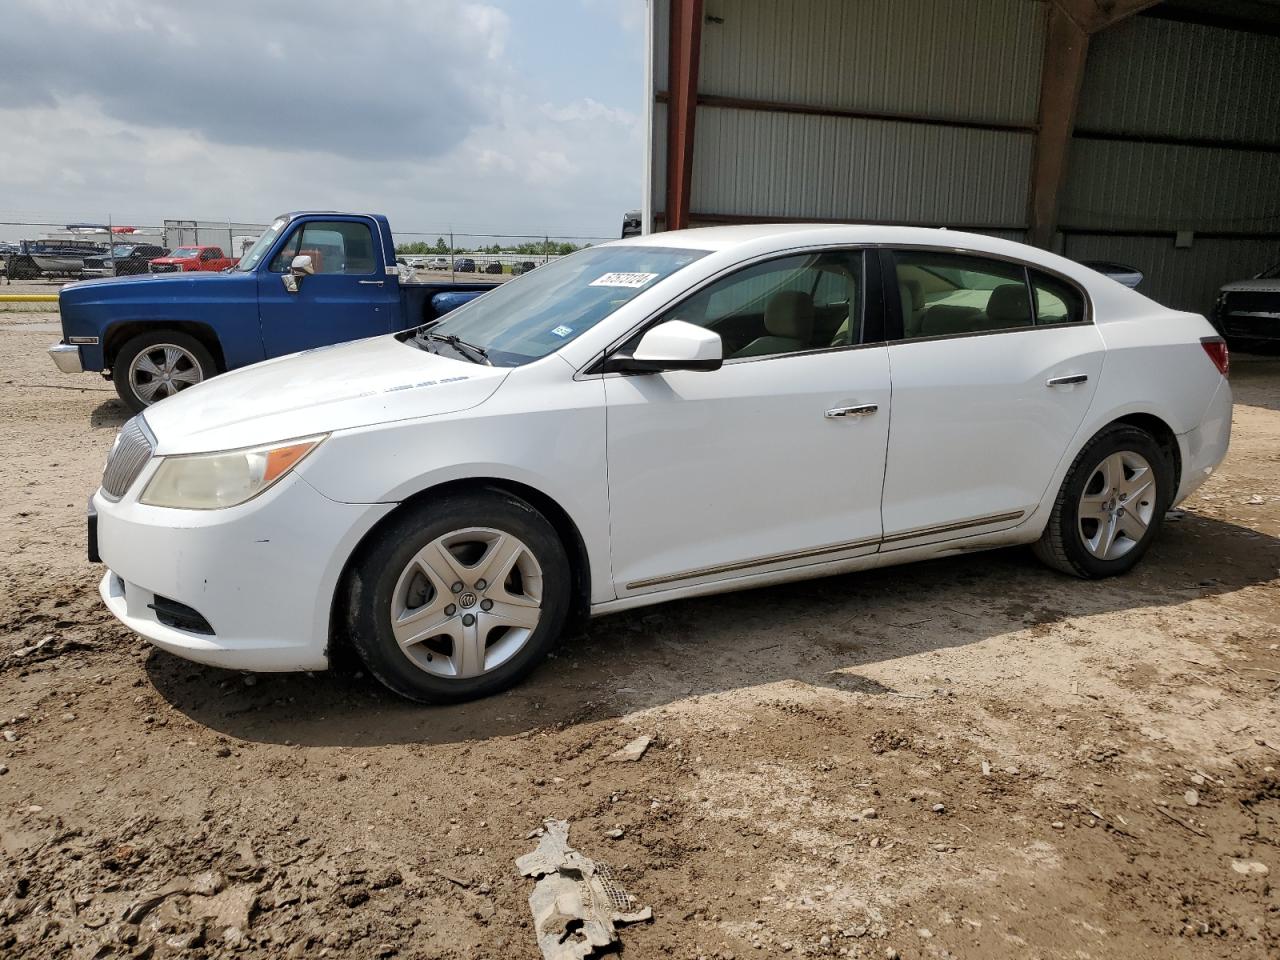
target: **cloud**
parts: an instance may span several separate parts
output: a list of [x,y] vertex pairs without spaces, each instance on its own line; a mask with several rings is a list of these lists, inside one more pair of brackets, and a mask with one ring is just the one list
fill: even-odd
[[[156,224],[167,218],[268,222],[275,214],[292,209],[345,209],[388,213],[398,234],[449,232],[614,236],[622,213],[640,203],[644,131],[639,113],[600,101],[573,79],[561,100],[530,91],[526,73],[544,67],[515,61],[511,18],[496,5],[369,0],[357,7],[328,0],[293,6],[223,2],[202,7],[107,0],[10,0],[0,44],[0,220],[91,221]],[[0,236],[12,239],[42,231],[0,226]],[[544,60],[565,55],[534,49]]]
[[[370,0],[355,6],[342,0],[312,0],[302,5],[225,0],[177,5],[121,0],[9,0],[0,37],[0,103],[50,107],[70,99],[94,100],[105,115],[134,126],[189,129],[213,143],[255,145],[273,142],[356,157],[405,158],[446,152],[464,137],[471,123],[485,119],[490,111],[475,76],[502,57],[509,25],[505,12],[485,4],[419,0],[410,4]],[[397,109],[398,93],[417,95],[419,109],[408,115]]]

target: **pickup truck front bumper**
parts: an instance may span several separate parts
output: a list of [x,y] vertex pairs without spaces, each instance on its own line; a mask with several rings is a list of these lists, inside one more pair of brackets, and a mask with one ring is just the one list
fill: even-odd
[[80,373],[84,372],[79,346],[60,342],[51,346],[48,350],[50,357],[61,372],[66,373]]

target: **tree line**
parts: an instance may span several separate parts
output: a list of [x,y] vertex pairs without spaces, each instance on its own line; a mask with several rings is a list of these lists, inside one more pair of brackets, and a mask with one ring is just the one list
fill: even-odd
[[400,255],[432,255],[487,254],[491,255],[510,254],[532,256],[566,255],[590,245],[579,246],[567,241],[535,241],[505,246],[495,243],[487,246],[469,247],[456,246],[451,249],[449,245],[443,237],[438,237],[433,245],[424,241],[397,244],[396,253]]

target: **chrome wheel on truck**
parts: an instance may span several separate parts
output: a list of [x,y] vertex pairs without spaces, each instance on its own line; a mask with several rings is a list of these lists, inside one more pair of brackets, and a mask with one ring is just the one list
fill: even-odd
[[560,634],[570,609],[572,573],[565,547],[556,528],[529,503],[501,489],[481,488],[468,491],[431,495],[406,503],[371,533],[354,557],[344,588],[345,624],[352,644],[371,673],[398,694],[422,702],[451,702],[497,693],[533,669]]
[[137,354],[129,366],[128,374],[130,385],[134,393],[149,404],[175,394],[182,389],[202,381],[203,373],[198,362],[192,354],[176,344],[159,343]]
[[170,330],[158,330],[132,338],[116,351],[112,364],[112,379],[122,400],[135,412],[197,384],[214,375],[217,371],[210,352],[195,338],[187,334]]

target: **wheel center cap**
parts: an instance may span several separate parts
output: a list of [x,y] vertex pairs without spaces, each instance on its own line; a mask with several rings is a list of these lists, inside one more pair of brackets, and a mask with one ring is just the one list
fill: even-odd
[[469,591],[461,594],[458,599],[459,605],[465,608],[469,608],[473,606],[477,603],[477,597],[475,593]]

